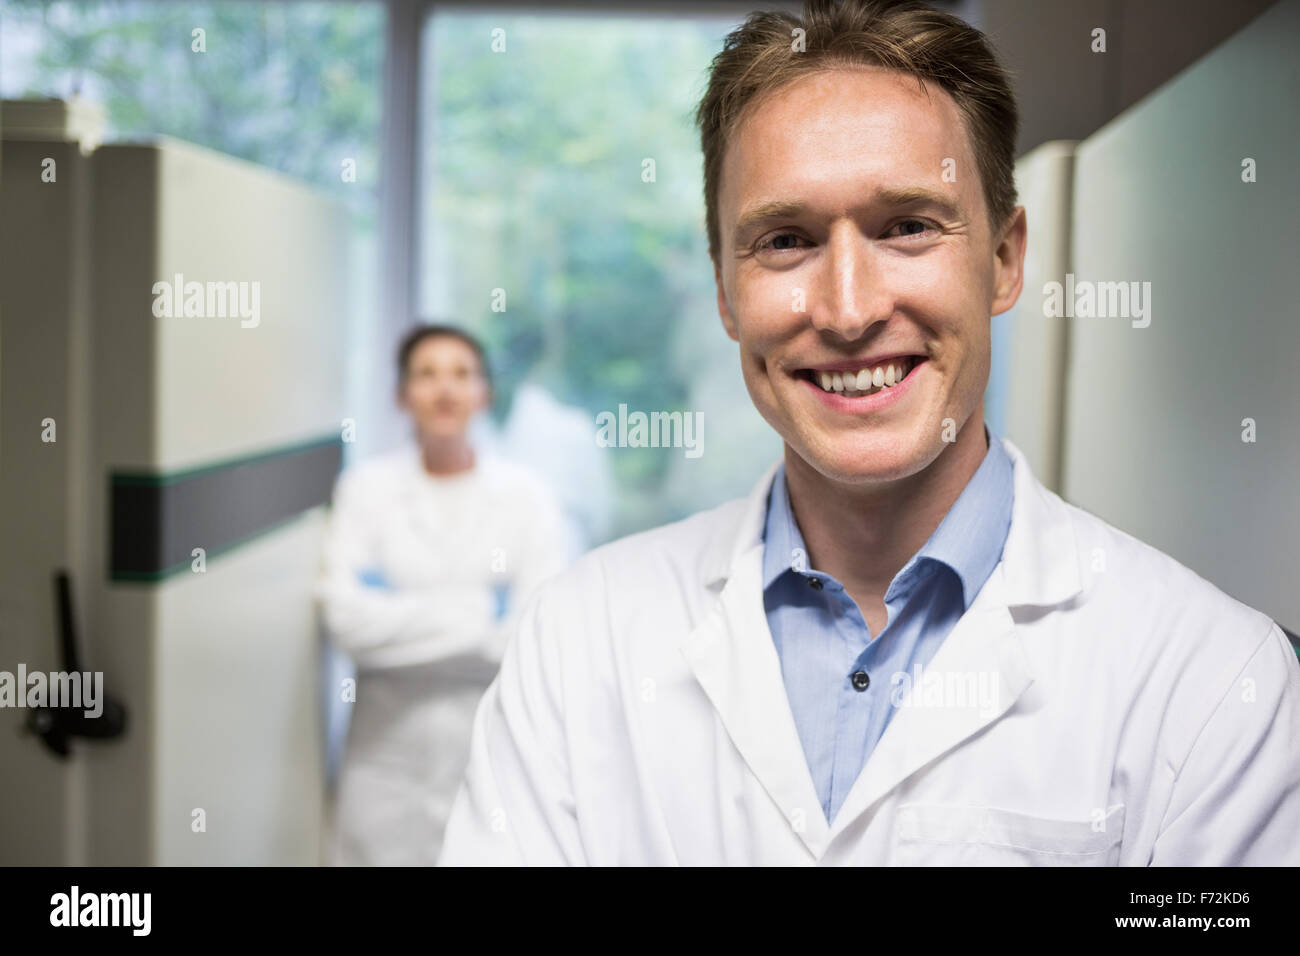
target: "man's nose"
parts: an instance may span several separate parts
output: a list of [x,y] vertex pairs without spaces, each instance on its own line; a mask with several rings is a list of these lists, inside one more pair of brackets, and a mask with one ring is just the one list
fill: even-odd
[[815,288],[808,302],[810,319],[814,327],[850,341],[860,338],[872,324],[888,319],[893,312],[894,302],[875,259],[871,244],[852,224],[842,224],[830,234]]

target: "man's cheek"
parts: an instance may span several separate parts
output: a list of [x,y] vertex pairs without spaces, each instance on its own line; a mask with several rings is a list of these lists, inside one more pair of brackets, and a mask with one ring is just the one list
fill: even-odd
[[735,319],[739,336],[739,344],[744,352],[761,357],[768,354],[779,337],[777,333],[780,326],[780,316],[774,316],[755,303],[745,303],[732,315]]

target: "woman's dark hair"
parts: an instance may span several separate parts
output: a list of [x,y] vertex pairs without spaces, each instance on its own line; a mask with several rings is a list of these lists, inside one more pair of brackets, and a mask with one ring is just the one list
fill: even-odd
[[468,346],[477,355],[482,373],[490,391],[492,387],[491,373],[484,348],[477,338],[460,327],[448,324],[421,324],[415,326],[403,337],[397,353],[398,381],[399,390],[403,387],[409,374],[409,366],[412,353],[424,341],[435,338],[450,338],[458,340]]

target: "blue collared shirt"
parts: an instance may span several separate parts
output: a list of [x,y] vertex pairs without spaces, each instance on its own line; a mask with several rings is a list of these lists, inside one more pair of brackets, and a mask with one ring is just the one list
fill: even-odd
[[763,581],[766,616],[780,660],[783,679],[807,762],[827,821],[832,821],[893,716],[893,675],[925,668],[999,562],[1010,523],[1013,498],[1013,466],[999,439],[986,427],[989,446],[983,461],[933,534],[893,579],[884,597],[888,622],[874,641],[857,604],[838,580],[809,566],[804,540],[792,514],[783,465],[778,469],[769,496],[764,536]]

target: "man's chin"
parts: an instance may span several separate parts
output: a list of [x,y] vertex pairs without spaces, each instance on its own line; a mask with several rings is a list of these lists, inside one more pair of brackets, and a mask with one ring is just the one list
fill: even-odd
[[853,485],[872,485],[905,479],[925,469],[943,448],[931,449],[911,435],[892,436],[884,435],[867,437],[822,435],[801,444],[804,451],[795,446],[795,453],[823,477],[839,483]]

